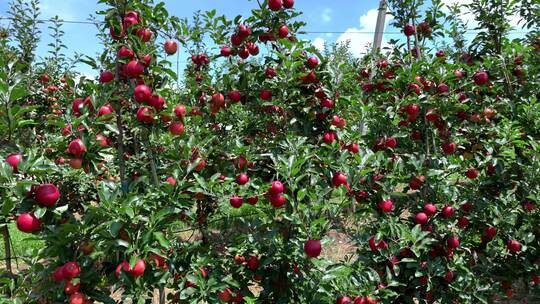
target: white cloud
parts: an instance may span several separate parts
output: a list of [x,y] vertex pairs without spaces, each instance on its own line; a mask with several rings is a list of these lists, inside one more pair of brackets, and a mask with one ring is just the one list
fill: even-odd
[[317,37],[313,42],[313,46],[315,46],[320,52],[324,51],[325,43],[326,43],[325,39],[321,38],[322,37]]
[[321,18],[324,23],[329,23],[332,19],[331,12],[332,14],[332,9],[328,8],[327,8],[325,9],[324,9],[321,15]]
[[[475,0],[445,0],[447,6],[458,5],[460,8],[462,13],[460,17],[466,25],[468,29],[474,29],[478,27],[478,23],[475,19],[474,15],[471,11],[466,5],[470,4]],[[518,13],[517,13],[509,17],[509,22],[511,26],[515,29],[523,29],[523,24],[518,22],[522,19],[521,18]],[[449,11],[447,7],[443,7],[443,12],[448,13]]]
[[75,0],[63,0],[61,4],[56,0],[42,0],[39,5],[41,12],[42,18],[48,19],[58,15],[60,19],[67,20],[77,20],[79,15],[77,12],[82,10],[75,9],[80,5],[79,1]]
[[[359,21],[360,24],[358,28],[354,27],[348,28],[344,33],[340,35],[336,41],[338,43],[344,43],[349,41],[350,50],[353,55],[360,56],[366,53],[371,45],[373,41],[375,28],[378,15],[378,9],[371,9],[364,15],[360,16]],[[381,47],[389,46],[387,40],[383,38]],[[387,14],[386,20],[386,24],[393,18]]]

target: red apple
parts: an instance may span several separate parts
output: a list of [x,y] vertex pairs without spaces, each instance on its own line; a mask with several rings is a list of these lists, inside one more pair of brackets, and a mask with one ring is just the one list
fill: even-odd
[[229,99],[233,102],[239,102],[241,99],[241,93],[239,91],[235,90],[231,91],[228,94]]
[[459,239],[457,236],[450,236],[447,240],[447,245],[449,249],[453,249],[458,248],[460,244]]
[[186,109],[184,105],[177,105],[174,110],[175,115],[176,113],[177,118],[182,119],[186,114]]
[[142,63],[137,60],[131,60],[131,61],[127,63],[124,67],[124,71],[127,76],[131,78],[137,78],[141,76],[144,72],[145,67]]
[[321,244],[320,240],[307,240],[304,244],[304,252],[310,257],[314,258],[319,256],[322,250]]
[[452,217],[455,213],[455,209],[453,207],[446,205],[448,206],[443,207],[442,212],[442,214],[444,218],[448,218]]
[[283,4],[282,0],[269,0],[268,5],[269,9],[273,11],[278,11],[282,8]]
[[140,103],[147,102],[149,101],[152,95],[151,89],[147,86],[143,84],[140,84],[136,86],[134,90],[134,97],[136,101]]
[[79,264],[76,262],[68,262],[62,267],[63,271],[63,274],[64,278],[69,279],[79,276],[79,275],[81,271]]
[[406,24],[403,30],[405,35],[409,37],[410,36],[414,35],[416,31],[415,26],[410,24]]
[[63,270],[63,266],[60,266],[55,269],[52,275],[53,281],[57,283],[58,283],[64,280]]
[[68,295],[70,295],[74,293],[79,291],[81,283],[80,280],[79,280],[77,284],[74,285],[72,280],[71,279],[67,279],[64,285],[64,293]]
[[294,5],[294,0],[283,0],[283,7],[289,9],[293,7]]
[[148,101],[148,105],[154,108],[159,111],[160,110],[166,105],[166,103],[165,99],[160,96],[156,95],[152,95]]
[[385,213],[391,212],[393,209],[393,201],[389,199],[387,199],[379,202],[378,207]]
[[232,197],[231,197],[229,201],[230,201],[231,206],[235,208],[240,208],[242,205],[244,201],[243,198],[236,196]]
[[471,168],[466,171],[466,176],[470,179],[476,179],[478,176],[478,171],[476,169],[472,168]]
[[338,187],[342,185],[347,185],[347,176],[344,174],[340,172],[336,172],[333,176],[332,181],[332,183],[334,187]]
[[270,193],[268,194],[275,195],[280,194],[284,192],[284,186],[282,182],[278,181],[273,181],[271,186],[268,191]]
[[423,225],[427,224],[428,220],[428,217],[424,212],[420,212],[415,215],[415,222],[418,224]]
[[130,59],[134,57],[135,55],[135,54],[132,50],[125,46],[123,46],[119,49],[118,53],[118,57],[122,58],[126,58]]
[[507,242],[507,246],[508,250],[512,253],[515,253],[521,251],[521,245],[518,241],[514,240],[510,240]]
[[60,197],[60,193],[57,187],[53,184],[40,184],[35,191],[35,199],[38,203],[39,204],[48,207],[53,206]]
[[154,115],[153,110],[147,107],[142,107],[138,109],[137,114],[137,119],[139,122],[146,123],[150,123],[153,121]]
[[130,271],[130,267],[129,263],[125,260],[118,264],[115,271],[115,275],[119,280],[122,271],[126,273],[129,273]]
[[248,268],[252,271],[256,271],[259,268],[260,264],[259,258],[256,256],[250,256],[250,257],[247,262],[247,264]]
[[287,26],[285,25],[281,25],[283,26],[279,27],[278,32],[278,36],[281,38],[286,38],[288,36],[289,32],[289,30]]
[[280,194],[276,194],[278,195],[270,195],[269,198],[271,205],[276,208],[282,207],[286,202],[286,198],[282,195]]
[[476,85],[486,85],[489,79],[488,75],[486,71],[477,71],[473,76],[473,80]]
[[447,143],[443,143],[441,147],[445,154],[453,154],[455,152],[456,148],[456,144],[453,142],[445,142]]
[[79,292],[76,292],[70,296],[69,300],[69,304],[86,304],[86,298],[84,294]]
[[37,219],[33,213],[22,213],[17,217],[16,224],[18,229],[23,232],[27,233],[31,233],[40,229],[41,223],[39,219]]
[[172,40],[168,40],[164,43],[164,47],[165,51],[168,55],[172,55],[176,53],[178,48],[177,42]]
[[87,151],[85,146],[81,139],[79,138],[77,138],[69,143],[67,150],[68,153],[77,157],[79,157]]
[[350,297],[346,296],[341,296],[336,299],[336,304],[351,304],[352,300]]
[[146,28],[139,28],[137,31],[137,35],[143,42],[147,42],[151,40],[153,35],[152,31],[150,29]]
[[183,124],[180,122],[172,122],[170,126],[169,125],[169,130],[171,134],[176,135],[182,135],[184,132],[184,124]]
[[141,259],[138,259],[132,269],[130,270],[130,274],[134,277],[136,278],[141,276],[143,275],[145,271],[146,265],[145,261]]
[[249,178],[248,174],[244,173],[242,173],[237,176],[236,181],[239,185],[244,185],[249,182]]
[[249,197],[247,200],[247,202],[251,205],[256,205],[257,201],[258,203],[258,197],[256,196],[252,196],[254,197]]
[[12,168],[13,172],[17,173],[18,171],[18,166],[22,158],[22,155],[20,154],[11,154],[6,157],[6,161]]
[[270,100],[272,97],[272,92],[268,90],[261,90],[260,94],[260,98],[263,100]]
[[[109,104],[108,104],[101,106],[97,114],[97,117],[99,117],[107,115],[112,114],[114,111],[113,107]],[[108,121],[112,120],[112,117],[109,117],[109,118],[102,120],[104,121]]]
[[424,205],[423,210],[426,215],[431,216],[435,215],[437,211],[437,207],[433,204],[429,204],[429,203]]
[[232,51],[230,47],[228,46],[222,46],[220,52],[221,56],[227,57],[231,55],[232,53]]
[[99,79],[101,83],[107,83],[113,80],[114,80],[114,74],[110,71],[104,71],[100,74],[100,78]]
[[218,297],[220,301],[225,302],[231,302],[233,294],[230,288],[225,288],[224,290],[218,293]]
[[311,56],[313,57],[309,57],[306,63],[306,64],[309,68],[313,69],[318,65],[319,61],[317,57]]

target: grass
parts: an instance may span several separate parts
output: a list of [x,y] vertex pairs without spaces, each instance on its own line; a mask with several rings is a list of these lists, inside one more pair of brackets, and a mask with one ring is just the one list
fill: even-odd
[[[28,257],[33,251],[38,249],[43,246],[43,242],[38,240],[32,240],[32,235],[21,232],[17,229],[15,223],[9,223],[8,228],[10,233],[11,241],[12,245],[11,252],[12,257]],[[0,264],[3,268],[5,264],[5,258],[4,239],[2,238],[0,242]],[[15,266],[15,261],[13,261],[13,265]],[[19,259],[19,263],[21,262]]]

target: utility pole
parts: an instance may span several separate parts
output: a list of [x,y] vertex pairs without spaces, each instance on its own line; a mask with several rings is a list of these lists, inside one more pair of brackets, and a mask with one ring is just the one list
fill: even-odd
[[375,31],[373,46],[373,54],[376,54],[377,52],[381,47],[383,34],[384,32],[385,23],[387,8],[386,0],[381,0],[380,3],[379,7],[378,14]]
[[[386,0],[381,0],[378,11],[378,15],[376,25],[373,45],[372,52],[372,59],[373,67],[375,64],[375,57],[381,47],[383,34],[384,32],[385,23],[387,8]],[[371,71],[369,79],[372,80],[375,75],[375,71],[374,67]]]

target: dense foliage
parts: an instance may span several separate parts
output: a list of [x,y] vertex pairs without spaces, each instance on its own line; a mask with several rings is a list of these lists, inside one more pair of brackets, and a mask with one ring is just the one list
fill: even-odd
[[[534,1],[506,5],[504,1],[476,1],[468,7],[483,29],[469,44],[463,35],[466,26],[456,15],[458,7],[445,9],[440,1],[389,1],[394,26],[403,29],[403,39],[392,41],[392,49],[356,59],[348,53],[346,44],[321,52],[299,37],[303,24],[292,0],[270,0],[255,4],[251,16],[230,20],[214,11],[196,14],[192,21],[170,16],[163,4],[148,0],[121,1],[99,0],[109,8],[97,13],[103,54],[70,59],[63,55],[61,20],[53,20],[50,57],[34,59],[38,20],[37,1],[25,2],[13,1],[11,15],[26,22],[35,34],[30,36],[19,26],[1,31],[0,60],[0,155],[7,160],[0,164],[1,226],[5,240],[9,240],[8,223],[15,222],[19,229],[45,245],[24,259],[26,269],[14,273],[8,258],[1,303],[152,303],[358,303],[485,303],[513,295],[513,290],[538,297],[540,278],[540,211],[540,104],[539,79],[540,39]],[[181,48],[192,55],[181,82],[170,60]],[[511,41],[508,17],[518,13],[530,34]],[[72,64],[78,60],[96,69],[96,80],[77,77]],[[341,255],[338,239],[349,244]]]

